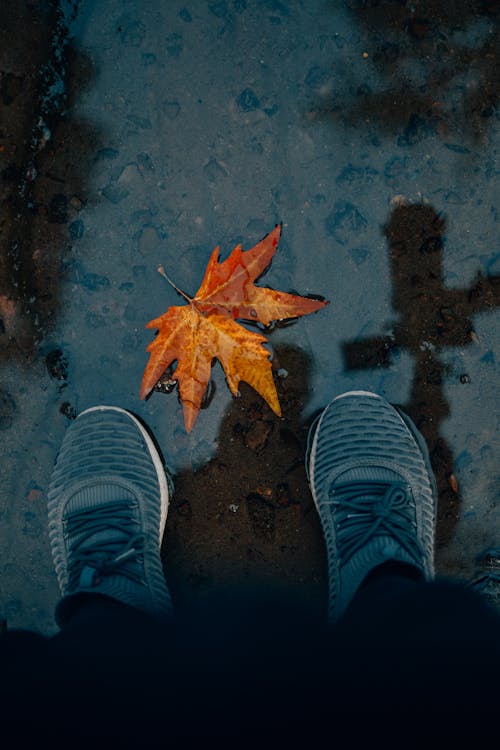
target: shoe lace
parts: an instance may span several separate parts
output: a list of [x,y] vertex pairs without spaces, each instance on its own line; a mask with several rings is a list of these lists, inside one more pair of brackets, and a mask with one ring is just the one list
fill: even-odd
[[411,512],[412,505],[408,502],[410,489],[402,482],[393,482],[370,480],[359,480],[352,482],[346,482],[335,484],[330,493],[330,502],[336,510],[337,530],[337,540],[340,560],[344,565],[368,542],[376,536],[390,536],[396,539],[410,556],[421,562],[423,554],[415,533],[416,527]]
[[[143,561],[144,535],[135,529],[141,525],[133,517],[131,512],[138,504],[128,501],[114,501],[98,507],[84,509],[68,514],[65,521],[67,534],[70,540],[68,557],[69,561],[68,582],[68,590],[96,585],[106,576],[117,572],[137,583],[142,583],[142,566],[137,566],[137,562]],[[115,532],[110,537],[110,531]]]

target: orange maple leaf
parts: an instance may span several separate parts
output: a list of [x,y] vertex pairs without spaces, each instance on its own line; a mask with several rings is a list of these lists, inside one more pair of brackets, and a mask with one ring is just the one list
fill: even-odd
[[237,395],[240,380],[247,382],[264,398],[275,413],[280,417],[281,411],[274,381],[269,353],[262,345],[268,342],[265,336],[250,331],[237,323],[235,319],[243,319],[267,325],[273,321],[305,315],[318,310],[329,302],[255,286],[254,282],[268,267],[276,250],[281,232],[281,225],[277,225],[265,238],[251,249],[243,252],[241,245],[236,246],[226,261],[219,262],[219,247],[215,248],[209,260],[201,286],[193,299],[178,290],[190,304],[183,306],[172,306],[161,316],[149,322],[146,327],[158,329],[159,333],[147,348],[151,355],[141,383],[140,397],[144,399],[157,383],[167,368],[176,360],[178,364],[172,377],[178,382],[186,430],[190,432],[200,409],[202,399],[210,378],[212,358],[217,358],[223,366],[232,395]]

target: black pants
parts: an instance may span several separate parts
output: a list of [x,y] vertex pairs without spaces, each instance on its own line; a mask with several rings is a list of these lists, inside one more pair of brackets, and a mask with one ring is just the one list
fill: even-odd
[[342,620],[334,627],[312,620],[298,602],[283,597],[279,592],[235,592],[233,599],[182,612],[167,622],[158,622],[133,609],[103,597],[83,597],[70,622],[51,639],[28,632],[11,632],[0,638],[0,690],[1,738],[14,737],[18,747],[41,740],[68,747],[101,745],[144,747],[170,747],[174,737],[198,740],[205,737],[238,738],[240,745],[276,743],[340,746],[337,741],[357,746],[424,747],[449,747],[452,740],[477,742],[498,738],[500,702],[500,616],[475,593],[449,581],[425,583],[383,573],[359,591]]

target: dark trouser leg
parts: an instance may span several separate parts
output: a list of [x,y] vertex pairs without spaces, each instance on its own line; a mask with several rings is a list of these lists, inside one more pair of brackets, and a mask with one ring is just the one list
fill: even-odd
[[493,738],[495,731],[493,718],[498,711],[500,692],[500,617],[478,595],[462,586],[448,581],[425,583],[394,574],[381,575],[359,591],[332,634],[331,666],[340,687],[337,707],[362,733],[372,727],[389,732],[405,730],[409,737]]
[[47,644],[47,639],[40,635],[29,631],[12,631],[0,636],[0,737],[13,737],[19,735],[22,739],[26,725],[32,715],[32,706],[36,705],[38,697],[34,677],[41,670],[41,657]]
[[7,633],[0,645],[2,680],[1,710],[3,726],[16,736],[29,738],[63,736],[69,732],[81,738],[116,736],[127,740],[139,737],[147,738],[157,731],[164,719],[170,684],[166,676],[166,654],[171,645],[168,623],[156,621],[138,611],[105,597],[84,597],[70,620],[58,634],[51,638],[44,638],[31,633]]
[[307,619],[307,614],[288,601],[257,602],[241,594],[230,608],[214,607],[213,614],[205,607],[163,624],[112,600],[96,597],[85,601],[61,633],[50,639],[15,632],[2,639],[2,710],[19,738],[31,725],[32,738],[50,736],[117,737],[132,744],[150,739],[170,741],[171,737],[236,736],[249,739],[282,738],[318,741],[325,737],[352,742],[383,740],[386,746],[409,747],[414,740],[432,747],[431,740],[488,739],[496,737],[500,666],[500,617],[472,592],[448,582],[427,584],[390,574],[378,576],[358,593],[341,621],[333,629]]
[[[14,692],[5,691],[4,717],[10,717],[7,729],[13,736],[30,739],[51,738],[55,730],[62,738],[68,736],[94,740],[109,737],[140,747],[159,742],[170,743],[174,737],[193,738],[238,736],[259,737],[263,727],[270,728],[277,715],[272,701],[281,700],[284,671],[279,657],[280,645],[293,631],[293,622],[286,620],[286,629],[281,630],[276,612],[258,611],[245,594],[224,607],[215,601],[183,614],[177,613],[171,622],[157,621],[138,611],[105,597],[83,597],[71,618],[59,634],[52,638],[36,638],[28,664],[24,648],[10,650],[9,669],[4,684],[11,684],[19,672],[27,677],[19,681]],[[12,632],[3,641],[7,651],[16,637]],[[286,716],[281,712],[278,717],[287,724]]]

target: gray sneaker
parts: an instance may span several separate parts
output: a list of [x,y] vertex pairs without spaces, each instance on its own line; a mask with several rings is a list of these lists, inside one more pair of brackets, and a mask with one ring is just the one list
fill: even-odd
[[146,430],[132,414],[118,407],[96,406],[81,413],[68,429],[57,458],[48,493],[48,518],[51,549],[62,598],[56,610],[56,620],[60,625],[65,622],[77,595],[84,593],[102,594],[155,616],[169,616],[172,606],[161,563],[160,546],[165,527],[169,500],[169,483],[159,454]]
[[392,561],[412,566],[427,580],[434,576],[433,561],[437,489],[424,439],[410,419],[375,393],[354,391],[337,396],[325,409],[310,430],[306,467],[311,490],[321,521],[326,541],[329,582],[328,616],[331,622],[338,620],[369,573],[382,564]]

